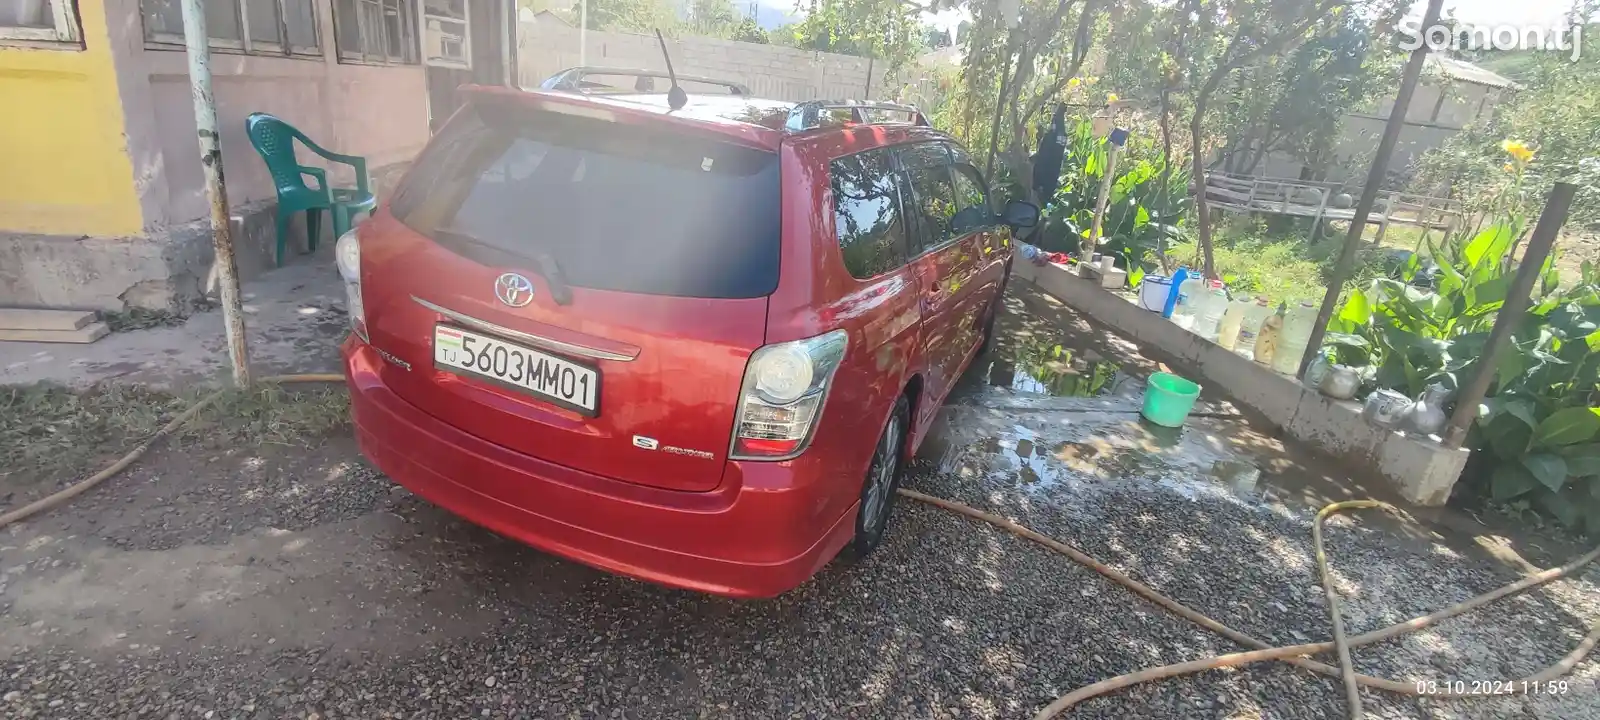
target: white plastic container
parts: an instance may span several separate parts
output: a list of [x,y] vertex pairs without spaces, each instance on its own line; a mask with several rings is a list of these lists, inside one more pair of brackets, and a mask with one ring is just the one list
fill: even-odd
[[1160,313],[1164,312],[1166,302],[1173,288],[1171,278],[1163,276],[1151,275],[1146,275],[1141,282],[1139,299],[1141,307],[1150,311]]
[[1272,314],[1273,310],[1267,298],[1263,297],[1257,299],[1255,303],[1246,310],[1243,315],[1235,344],[1234,351],[1242,356],[1253,359],[1255,346],[1258,335],[1266,318]]
[[1192,275],[1177,288],[1179,295],[1171,318],[1174,323],[1185,329],[1192,329],[1198,317],[1198,307],[1203,298],[1203,292],[1206,285],[1205,281],[1198,275]]
[[1272,364],[1273,369],[1283,374],[1293,374],[1297,372],[1315,325],[1318,308],[1309,302],[1303,301],[1287,313],[1282,333],[1279,349]]
[[1238,337],[1245,313],[1254,306],[1253,300],[1247,295],[1242,295],[1227,305],[1220,326],[1217,342],[1222,347],[1231,351],[1235,350]]

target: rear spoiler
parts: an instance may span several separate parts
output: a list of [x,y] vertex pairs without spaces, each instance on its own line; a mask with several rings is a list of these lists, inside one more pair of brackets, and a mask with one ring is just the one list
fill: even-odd
[[[568,69],[551,76],[541,83],[539,87],[544,90],[586,93],[594,92],[601,89],[585,86],[584,77],[598,75],[671,80],[672,76],[666,72],[650,70],[592,66],[583,66]],[[701,76],[678,74],[677,80],[718,86],[728,88],[731,95],[750,97],[750,91],[748,87],[740,83],[729,80]],[[619,92],[628,92],[625,88]]]

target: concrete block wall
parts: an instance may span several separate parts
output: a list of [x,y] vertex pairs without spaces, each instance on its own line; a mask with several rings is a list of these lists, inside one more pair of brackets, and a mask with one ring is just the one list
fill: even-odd
[[[667,40],[675,68],[679,73],[733,80],[748,86],[756,97],[797,102],[815,99],[862,99],[885,93],[883,65],[867,58],[705,37],[686,36]],[[585,59],[580,59],[580,30],[555,23],[521,22],[518,37],[519,79],[524,87],[533,87],[557,72],[583,64],[643,69],[666,69],[655,36],[628,33],[589,31]]]
[[1194,381],[1221,390],[1239,404],[1249,408],[1289,436],[1359,469],[1368,470],[1387,479],[1406,501],[1425,507],[1445,504],[1471,453],[1372,426],[1363,420],[1357,403],[1336,401],[1290,377],[1282,375],[1185,330],[1171,322],[1099,287],[1095,281],[1081,279],[1062,267],[1019,261],[1015,266],[1014,277],[1033,284],[1070,307],[1190,367],[1201,376]]

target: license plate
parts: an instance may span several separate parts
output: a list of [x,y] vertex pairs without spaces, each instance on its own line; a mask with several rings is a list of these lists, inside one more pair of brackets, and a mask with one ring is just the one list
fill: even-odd
[[492,337],[445,325],[436,325],[434,335],[435,365],[443,369],[460,374],[486,379],[591,417],[597,416],[600,376],[597,369]]

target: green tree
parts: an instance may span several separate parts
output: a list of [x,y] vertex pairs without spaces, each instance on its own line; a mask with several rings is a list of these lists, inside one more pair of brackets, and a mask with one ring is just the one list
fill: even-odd
[[892,71],[907,65],[922,47],[921,26],[918,19],[923,8],[898,0],[811,0],[807,16],[794,29],[795,46],[807,49],[877,58],[887,60]]
[[1083,95],[1090,91],[1078,76],[1095,38],[1095,24],[1109,0],[1022,0],[1017,16],[1007,17],[1008,4],[994,0],[968,3],[972,18],[971,25],[958,34],[964,50],[961,80],[947,115],[947,128],[984,154],[986,166],[990,156],[1000,159],[1002,179],[1008,177],[1012,194],[1039,201],[1026,179],[1032,176],[1030,149],[1034,130],[1050,102],[1063,99],[1069,90]]
[[736,15],[730,0],[694,0],[690,6],[690,23],[696,33],[716,37],[730,37],[739,24],[739,19]]
[[[1462,199],[1473,212],[1505,205],[1522,214],[1532,215],[1554,181],[1565,180],[1580,185],[1580,194],[1572,209],[1571,224],[1592,229],[1600,228],[1600,53],[1586,52],[1576,63],[1565,53],[1540,51],[1502,59],[1521,87],[1500,103],[1490,116],[1472,125],[1423,158],[1419,179],[1430,187],[1450,187],[1453,196]],[[1524,173],[1513,172],[1501,144],[1509,140],[1529,145],[1535,152]],[[1600,23],[1587,25],[1584,37],[1600,37]]]
[[770,42],[769,34],[757,24],[753,18],[745,17],[731,31],[729,38],[738,41],[762,44],[766,44]]
[[1310,39],[1326,34],[1345,23],[1350,14],[1378,13],[1376,7],[1394,0],[1314,0],[1293,3],[1282,0],[1191,0],[1193,24],[1192,39],[1187,45],[1189,56],[1178,61],[1187,69],[1190,106],[1191,173],[1200,191],[1196,192],[1197,240],[1203,254],[1205,275],[1215,277],[1210,210],[1204,187],[1208,117],[1218,93],[1237,72],[1268,58],[1294,52]]
[[[665,0],[588,0],[587,5],[588,25],[591,29],[610,30],[650,31],[656,29],[669,30],[678,26],[679,20],[672,6]],[[582,12],[582,3],[573,3],[570,15],[576,20]]]

